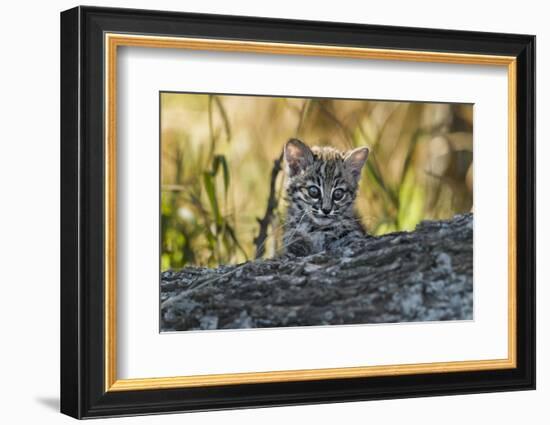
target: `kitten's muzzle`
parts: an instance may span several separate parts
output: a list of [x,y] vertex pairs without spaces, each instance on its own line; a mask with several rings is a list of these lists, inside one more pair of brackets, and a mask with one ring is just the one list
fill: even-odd
[[323,208],[325,207],[321,208],[322,213],[325,215],[329,215],[332,209],[333,208]]

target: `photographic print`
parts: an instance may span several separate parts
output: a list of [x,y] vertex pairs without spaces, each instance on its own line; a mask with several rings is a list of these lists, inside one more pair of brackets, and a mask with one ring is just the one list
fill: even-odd
[[258,96],[233,94],[160,92],[161,192],[160,201],[160,331],[184,331],[440,321],[473,320],[473,104]]

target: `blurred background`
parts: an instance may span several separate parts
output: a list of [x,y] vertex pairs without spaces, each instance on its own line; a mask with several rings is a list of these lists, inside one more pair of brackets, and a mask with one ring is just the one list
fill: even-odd
[[161,93],[161,270],[191,265],[210,266],[242,262],[259,257],[270,257],[281,251],[282,226],[285,218],[284,183],[284,164],[280,162],[282,148],[289,138],[296,137],[313,147],[327,145],[343,150],[366,145],[371,150],[363,172],[356,207],[369,233],[376,235],[413,229],[422,220],[451,218],[454,214],[472,211],[473,155],[472,131],[473,125],[473,105],[453,104],[250,96],[235,96],[175,93]]

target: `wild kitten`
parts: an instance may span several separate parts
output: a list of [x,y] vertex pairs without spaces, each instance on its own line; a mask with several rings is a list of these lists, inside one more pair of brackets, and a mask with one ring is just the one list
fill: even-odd
[[331,147],[309,147],[298,139],[291,139],[285,144],[284,153],[288,178],[286,190],[288,209],[283,240],[285,252],[299,256],[305,256],[335,247],[342,238],[355,233],[358,237],[364,237],[366,233],[353,207],[363,166],[367,159],[369,151],[365,146],[346,152],[341,152]]

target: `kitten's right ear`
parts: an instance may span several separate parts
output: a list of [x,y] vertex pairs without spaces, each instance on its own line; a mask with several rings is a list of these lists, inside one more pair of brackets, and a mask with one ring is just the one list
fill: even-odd
[[286,144],[284,148],[284,155],[287,166],[287,171],[290,177],[292,177],[304,171],[307,167],[313,163],[313,153],[309,147],[298,139],[290,139]]

